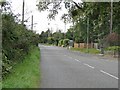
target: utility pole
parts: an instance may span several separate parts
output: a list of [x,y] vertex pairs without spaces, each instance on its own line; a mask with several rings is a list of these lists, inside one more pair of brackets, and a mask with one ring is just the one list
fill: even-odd
[[1,29],[0,33],[1,35],[2,27],[2,2],[0,2],[0,31]]
[[112,20],[113,16],[112,18],[113,12],[113,0],[111,0],[111,11],[110,15],[111,13],[110,25],[110,33],[112,33],[112,26],[113,22],[112,24],[113,21]]
[[22,12],[22,25],[24,25],[24,10],[25,4],[24,0],[23,1]]
[[64,34],[66,31],[66,23],[65,21],[65,25]]
[[[73,34],[72,37],[73,41],[75,41],[74,38],[74,27],[72,33]],[[73,23],[73,27],[74,25],[74,20],[72,21]]]
[[[0,2],[0,73],[3,73],[2,72],[2,57],[1,59],[2,55],[2,2]],[[0,81],[2,81],[2,78],[0,76]],[[1,75],[3,74],[0,74]]]
[[89,52],[89,49],[88,51],[89,47],[89,18],[87,18],[87,52]]
[[64,30],[64,38],[65,40],[65,36],[66,26],[67,19],[65,15],[64,22],[65,23]]
[[33,30],[33,16],[32,14],[31,21],[31,30]]

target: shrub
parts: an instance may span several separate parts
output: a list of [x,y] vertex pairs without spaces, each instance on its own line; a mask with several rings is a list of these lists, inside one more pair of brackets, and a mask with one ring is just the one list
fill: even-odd
[[116,51],[120,50],[120,46],[111,46],[106,49],[107,50],[112,51]]
[[63,40],[60,40],[58,44],[58,46],[62,46],[63,44]]
[[[112,34],[108,34],[105,39],[106,43],[107,43],[111,46],[120,44],[117,42],[120,42],[119,37],[120,39],[120,35],[116,33],[110,33]],[[113,46],[113,48],[114,48],[114,47]]]
[[3,74],[1,75],[5,76],[8,72],[9,74],[11,67],[13,67],[15,62],[16,63],[17,63],[23,60],[24,58],[28,53],[31,47],[31,46],[36,45],[37,45],[39,38],[38,40],[38,35],[33,32],[34,31],[27,30],[27,28],[23,25],[20,24],[16,22],[14,16],[10,14],[3,14],[2,17],[2,44],[3,48],[2,46],[2,58],[3,62],[2,67],[3,68],[2,71]]
[[65,47],[69,45],[69,39],[64,39],[63,42],[63,44]]

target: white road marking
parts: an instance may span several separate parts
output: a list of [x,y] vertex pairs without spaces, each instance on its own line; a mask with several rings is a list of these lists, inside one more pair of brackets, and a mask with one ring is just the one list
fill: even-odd
[[76,59],[75,58],[76,61],[80,62],[82,61],[80,61]]
[[118,80],[119,78],[106,72],[102,70],[99,71],[110,76]]
[[85,65],[93,69],[94,69],[94,67],[88,64],[84,63],[84,65]]

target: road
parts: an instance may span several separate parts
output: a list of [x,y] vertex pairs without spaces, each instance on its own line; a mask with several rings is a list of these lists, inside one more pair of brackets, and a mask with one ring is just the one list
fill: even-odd
[[68,50],[64,48],[53,46],[49,46],[39,45],[41,52],[41,88],[118,88],[118,61],[116,60],[112,60],[104,57],[93,55],[80,53],[80,52]]

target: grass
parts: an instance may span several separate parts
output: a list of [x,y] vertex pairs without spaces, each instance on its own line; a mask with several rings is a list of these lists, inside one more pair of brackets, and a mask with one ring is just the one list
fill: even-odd
[[0,80],[0,90],[2,89],[2,82]]
[[71,48],[71,50],[78,51],[86,53],[95,54],[99,54],[100,52],[100,51],[93,48],[89,48],[88,50],[85,48]]
[[12,71],[12,73],[7,76],[7,78],[2,81],[2,88],[39,88],[40,86],[40,51],[38,47],[34,47],[26,57],[24,61],[23,59],[23,62],[16,65]]
[[46,43],[42,45],[50,46],[53,46],[55,44],[50,44]]

